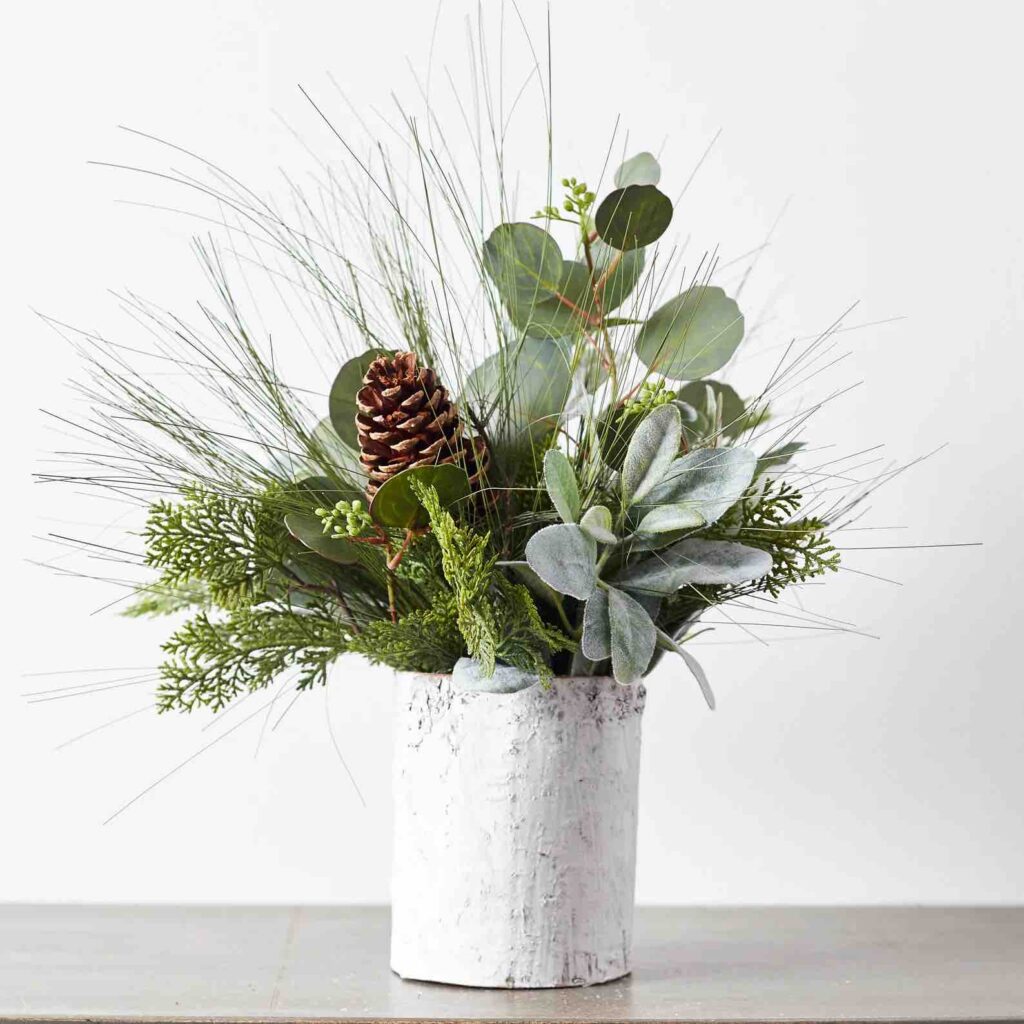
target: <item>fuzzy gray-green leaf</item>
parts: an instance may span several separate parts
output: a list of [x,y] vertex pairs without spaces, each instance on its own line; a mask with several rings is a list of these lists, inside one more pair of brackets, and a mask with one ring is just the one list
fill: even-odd
[[657,484],[637,508],[637,512],[662,506],[684,504],[702,515],[707,524],[713,524],[734,504],[741,498],[751,482],[757,462],[756,457],[750,449],[739,447],[697,449],[674,461]]
[[581,529],[599,543],[613,545],[617,543],[618,539],[612,529],[613,520],[611,511],[605,505],[596,505],[589,508],[580,521]]
[[553,525],[541,529],[530,538],[525,549],[526,558],[530,566],[544,582],[560,593],[584,600],[590,597],[595,589],[597,581],[596,563],[597,559],[596,543],[576,525]]
[[654,312],[637,333],[634,344],[637,355],[648,368],[673,380],[695,380],[715,372],[727,363],[742,340],[744,331],[744,319],[736,303],[720,288],[709,286],[697,286],[670,300]]
[[772,567],[772,556],[760,549],[733,542],[687,538],[658,553],[619,571],[612,581],[624,589],[651,594],[667,596],[688,585],[738,585],[763,577]]
[[636,530],[642,536],[651,536],[672,532],[696,529],[705,525],[706,521],[698,508],[688,504],[677,504],[661,505],[653,508],[644,517]]
[[579,517],[580,507],[580,498],[578,486],[572,465],[564,453],[557,449],[550,449],[544,456],[544,480],[549,497],[563,522],[569,524],[575,523]]
[[594,662],[602,661],[611,657],[611,641],[608,597],[605,591],[598,589],[592,595],[585,605],[581,649],[586,658]]
[[709,682],[703,668],[694,656],[687,651],[667,634],[658,629],[657,636],[657,645],[680,656],[696,680],[710,709],[714,710],[716,705],[715,698]]
[[612,669],[616,681],[624,685],[630,685],[640,681],[647,669],[653,655],[656,641],[656,628],[646,610],[631,596],[613,587],[608,587],[607,591]]
[[663,405],[652,411],[638,426],[631,437],[625,456],[621,477],[622,499],[626,507],[641,500],[661,482],[679,450],[681,438],[681,420],[679,410],[671,405]]

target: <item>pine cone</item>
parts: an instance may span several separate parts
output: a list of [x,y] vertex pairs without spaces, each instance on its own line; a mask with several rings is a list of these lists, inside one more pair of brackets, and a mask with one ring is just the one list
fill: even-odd
[[367,494],[371,499],[382,484],[403,470],[419,466],[452,463],[465,468],[474,491],[481,486],[481,475],[486,473],[489,452],[481,439],[468,439],[463,436],[463,425],[454,404],[432,369],[417,366],[417,358],[412,352],[400,352],[393,357],[379,356],[368,368],[356,397],[356,423],[360,447],[360,459],[368,474]]

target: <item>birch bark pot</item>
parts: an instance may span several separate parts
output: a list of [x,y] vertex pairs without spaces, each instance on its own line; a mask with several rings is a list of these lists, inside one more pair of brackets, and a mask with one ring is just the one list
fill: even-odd
[[629,973],[634,898],[638,776],[644,688],[619,686],[612,678],[559,678],[547,690],[535,685],[515,693],[463,692],[448,677],[402,673],[397,678],[397,721],[394,769],[395,823],[392,892],[391,967],[403,978],[485,987],[534,988],[588,985],[611,980]]

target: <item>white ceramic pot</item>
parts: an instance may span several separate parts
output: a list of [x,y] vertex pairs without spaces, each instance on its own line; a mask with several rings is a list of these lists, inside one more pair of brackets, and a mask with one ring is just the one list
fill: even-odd
[[638,774],[644,689],[618,686],[611,678],[559,678],[546,690],[537,685],[514,693],[463,692],[453,687],[450,676],[398,674],[394,772],[395,820],[392,902],[391,967],[401,977],[471,986],[529,988],[587,985],[611,980],[629,973],[634,895]]

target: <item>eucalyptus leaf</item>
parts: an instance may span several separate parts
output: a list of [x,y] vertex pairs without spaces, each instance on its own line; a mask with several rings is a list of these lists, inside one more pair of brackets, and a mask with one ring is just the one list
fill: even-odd
[[687,504],[660,505],[654,508],[644,516],[637,529],[640,535],[647,536],[698,529],[707,523],[699,509]]
[[315,461],[310,468],[317,475],[321,475],[324,467],[361,484],[356,490],[361,493],[365,482],[366,472],[359,459],[357,451],[342,441],[329,418],[325,418],[320,421],[311,433],[310,444]]
[[616,170],[614,176],[614,183],[616,187],[621,188],[631,185],[658,185],[661,175],[661,168],[656,158],[650,152],[642,151],[624,161]]
[[558,449],[550,449],[544,456],[544,476],[545,486],[553,505],[564,523],[572,524],[578,520],[580,511],[580,496],[574,470],[567,456]]
[[563,261],[554,289],[558,296],[550,292],[537,296],[527,296],[505,301],[511,319],[529,337],[550,339],[582,335],[596,313],[596,309],[590,272],[584,264],[576,261]]
[[757,462],[756,457],[750,449],[742,447],[722,447],[697,449],[674,461],[636,511],[667,505],[686,505],[702,515],[708,525],[713,524],[734,504],[742,497],[752,480]]
[[707,389],[710,388],[717,406],[721,411],[721,435],[731,440],[739,438],[751,422],[751,418],[747,414],[745,404],[733,387],[727,384],[711,380],[690,381],[677,391],[678,399],[692,407],[699,415],[694,417],[694,426],[686,430],[687,437],[694,440],[702,440],[706,430],[710,426],[704,413],[707,405]]
[[638,284],[643,274],[646,259],[643,249],[635,249],[624,252],[616,249],[598,238],[591,245],[591,254],[594,264],[595,283],[603,281],[601,289],[602,310],[606,314],[622,305]]
[[772,567],[772,556],[765,551],[734,542],[687,538],[658,553],[619,571],[613,578],[613,582],[624,589],[667,597],[687,585],[736,585],[762,578]]
[[356,545],[346,540],[333,538],[325,534],[322,521],[315,515],[292,512],[284,516],[285,527],[292,536],[310,550],[331,561],[340,564],[353,564],[358,560]]
[[488,424],[490,436],[506,442],[539,440],[556,426],[571,392],[572,376],[570,364],[563,347],[553,341],[525,337],[520,345],[509,353],[492,355],[470,373],[464,391],[472,406],[485,409],[493,405],[510,414]]
[[362,385],[363,378],[371,363],[377,358],[388,353],[381,349],[371,349],[345,363],[336,376],[329,393],[329,419],[339,438],[351,449],[358,448],[358,437],[356,425],[356,396]]
[[525,552],[528,563],[541,579],[559,593],[586,600],[593,594],[597,583],[597,544],[577,526],[568,524],[548,526],[540,530],[531,537],[526,546]]
[[648,613],[633,597],[614,587],[608,587],[607,591],[612,670],[616,681],[624,685],[631,685],[641,680],[649,665],[655,648],[656,638],[656,628]]
[[796,454],[806,446],[806,442],[789,442],[774,449],[757,459],[757,475],[787,464]]
[[681,420],[679,410],[669,403],[655,409],[646,416],[632,434],[625,456],[621,476],[622,501],[626,507],[643,499],[661,482],[679,451],[681,440]]
[[716,704],[714,695],[704,670],[696,658],[668,635],[659,629],[657,639],[658,646],[675,653],[680,656],[698,683],[705,700],[711,710],[715,710]]
[[503,299],[513,303],[530,302],[549,297],[556,288],[562,269],[562,257],[557,242],[548,232],[533,223],[502,223],[495,229],[483,245],[483,263]]
[[565,354],[565,358],[573,371],[574,380],[586,394],[592,394],[607,381],[609,374],[600,356],[592,344],[577,337],[564,337],[555,341]]
[[619,541],[613,530],[613,519],[611,511],[605,505],[595,505],[588,509],[580,520],[580,528],[597,542],[608,545],[614,545]]
[[717,371],[729,361],[743,338],[744,319],[737,305],[721,288],[710,286],[697,286],[670,300],[653,313],[637,333],[634,343],[636,354],[649,369],[673,380],[695,380]]
[[470,495],[470,485],[465,469],[450,463],[433,466],[422,466],[402,471],[381,485],[371,502],[369,512],[374,521],[382,526],[403,529],[418,529],[428,525],[429,518],[412,486],[413,480],[435,489],[442,507],[450,506]]
[[630,184],[611,193],[600,203],[594,217],[595,226],[601,239],[614,248],[625,251],[639,248],[654,243],[667,229],[672,219],[673,211],[671,200],[651,184]]
[[586,658],[595,663],[608,659],[611,655],[611,640],[608,595],[603,589],[597,589],[585,604],[581,649]]
[[329,477],[317,475],[303,478],[295,482],[288,491],[295,493],[296,503],[301,503],[310,507],[327,507],[332,506],[341,500],[348,500],[361,497],[361,492],[357,492],[350,488],[342,488],[336,485]]

